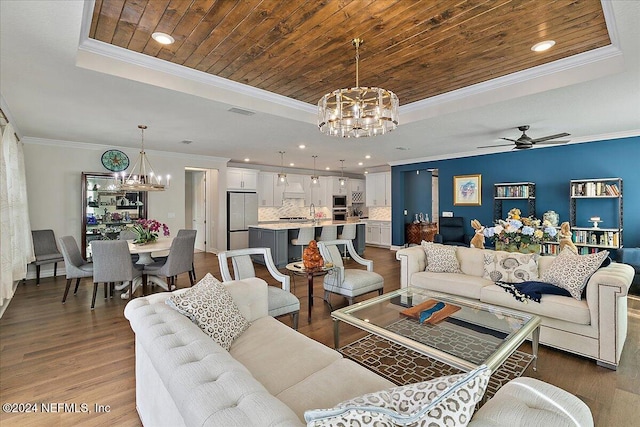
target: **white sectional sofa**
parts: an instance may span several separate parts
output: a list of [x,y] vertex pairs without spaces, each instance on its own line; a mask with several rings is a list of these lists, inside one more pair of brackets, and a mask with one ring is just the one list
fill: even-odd
[[[457,247],[456,254],[462,273],[439,273],[426,271],[427,261],[425,250],[420,245],[398,250],[395,258],[401,262],[401,287],[414,286],[421,288],[460,296],[490,304],[514,309],[535,314],[541,317],[540,343],[594,359],[602,366],[616,370],[627,334],[627,292],[633,277],[633,268],[627,264],[615,263],[599,269],[591,276],[586,287],[586,297],[579,301],[569,296],[551,295],[544,295],[539,303],[531,301],[521,302],[492,281],[484,278],[484,253],[492,250],[462,247]],[[554,260],[554,256],[541,256],[538,260],[539,277],[541,277]]]
[[[395,387],[392,383],[352,361],[343,358],[341,354],[305,336],[267,315],[267,284],[261,278],[223,282],[241,313],[252,323],[231,345],[230,351],[226,351],[189,319],[167,305],[165,301],[173,294],[179,294],[187,290],[160,293],[132,300],[125,308],[125,314],[135,333],[136,371],[136,407],[143,424],[150,427],[218,426],[304,426],[304,411],[312,409],[330,408],[341,402],[366,394]],[[578,420],[582,426],[592,426],[592,418],[588,407],[576,397],[551,385],[530,378],[532,384],[522,391],[515,381],[506,385],[501,397],[494,397],[486,409],[482,408],[473,415],[469,426],[531,425],[530,419],[541,420],[534,425],[547,426],[550,419],[556,420],[554,425],[572,425],[570,420]],[[554,405],[547,404],[539,396],[554,393]]]

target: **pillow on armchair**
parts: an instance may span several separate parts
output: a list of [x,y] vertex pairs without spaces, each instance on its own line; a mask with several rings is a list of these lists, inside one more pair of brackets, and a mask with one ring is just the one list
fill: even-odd
[[491,372],[487,366],[483,365],[471,372],[437,378],[423,382],[367,394],[341,403],[334,408],[306,411],[304,416],[308,426],[322,426],[351,425],[368,426],[390,427],[399,425],[408,426],[419,426],[423,425],[436,426],[466,426],[470,421],[477,403],[482,399],[488,383]]

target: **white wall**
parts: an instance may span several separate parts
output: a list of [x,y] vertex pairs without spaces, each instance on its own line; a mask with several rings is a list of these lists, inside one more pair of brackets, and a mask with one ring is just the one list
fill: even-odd
[[[24,138],[24,150],[30,220],[32,229],[53,229],[57,237],[72,235],[80,242],[82,222],[81,179],[81,172],[109,172],[102,166],[100,158],[103,152],[111,148],[119,148],[127,154],[132,165],[138,156],[138,150],[126,148],[30,138]],[[167,224],[173,234],[185,226],[185,167],[192,167],[220,170],[218,185],[211,185],[209,199],[216,201],[212,227],[216,232],[215,246],[213,250],[226,248],[226,191],[218,189],[226,187],[226,166],[228,159],[224,158],[201,156],[192,156],[176,153],[157,152],[146,150],[147,155],[156,173],[171,174],[171,186],[165,192],[149,192],[148,216]],[[44,265],[42,276],[52,275],[53,265]],[[36,277],[30,273],[28,277]]]

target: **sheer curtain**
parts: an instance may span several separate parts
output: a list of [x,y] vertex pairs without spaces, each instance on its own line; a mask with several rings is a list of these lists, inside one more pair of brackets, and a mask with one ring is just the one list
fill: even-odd
[[2,133],[0,152],[0,254],[1,258],[0,271],[0,308],[7,304],[12,297],[15,289],[14,284],[18,281],[26,277],[27,265],[35,260],[31,235],[28,210],[24,161],[22,145],[17,139],[11,124],[7,124]]

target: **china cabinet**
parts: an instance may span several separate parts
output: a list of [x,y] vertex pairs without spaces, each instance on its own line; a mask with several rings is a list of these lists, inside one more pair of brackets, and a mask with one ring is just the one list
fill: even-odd
[[130,225],[138,219],[147,218],[147,192],[120,191],[114,188],[114,179],[111,173],[101,173],[83,172],[81,181],[82,207],[82,223],[81,236],[82,254],[86,259],[90,258],[90,242],[94,240],[115,239],[121,230]]

